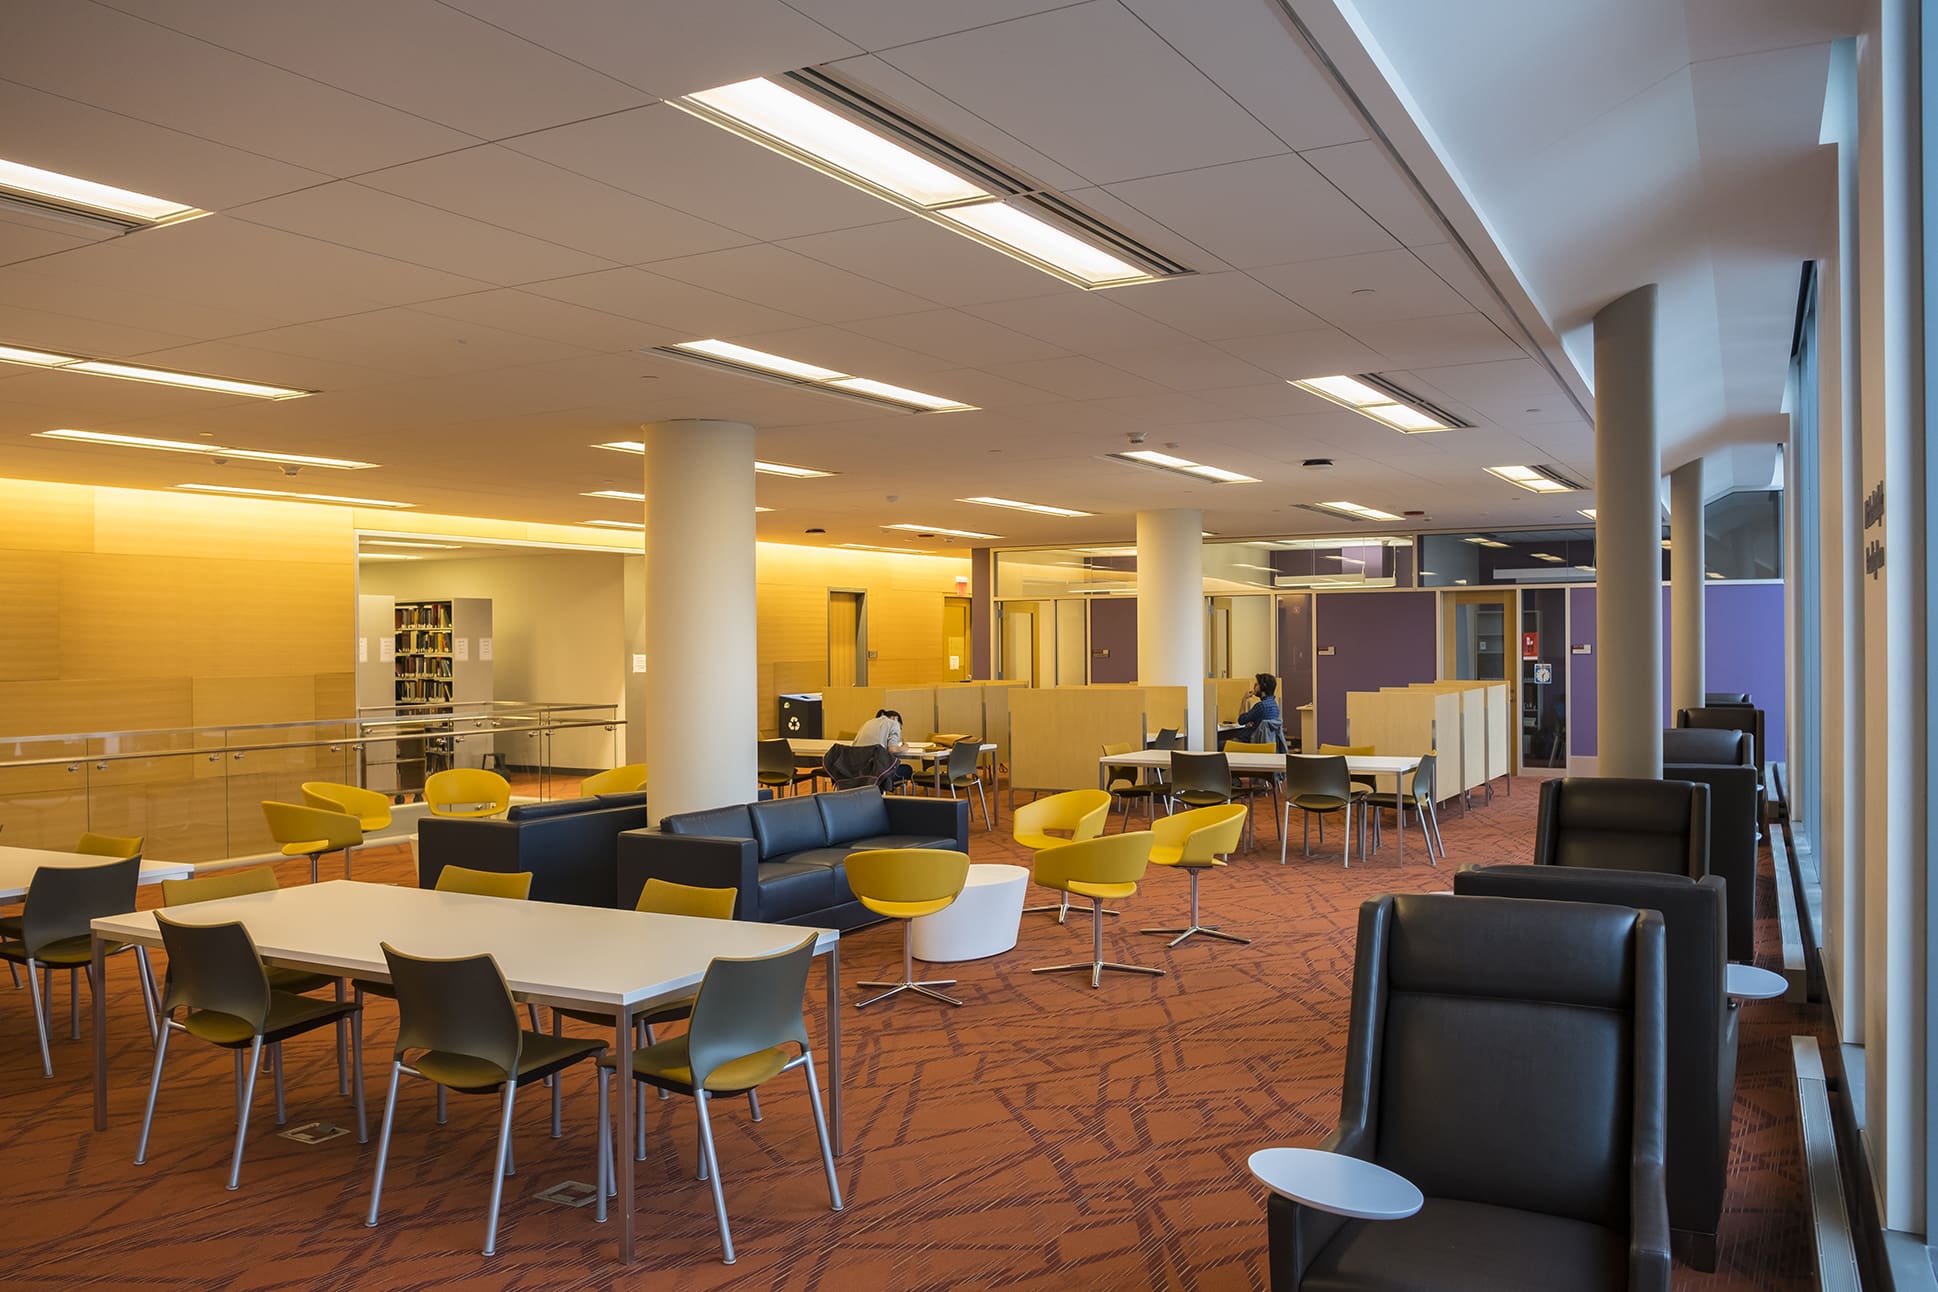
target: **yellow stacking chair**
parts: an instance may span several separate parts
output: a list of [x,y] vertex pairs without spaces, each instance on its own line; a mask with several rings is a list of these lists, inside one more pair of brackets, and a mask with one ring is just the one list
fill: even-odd
[[[1099,837],[1106,825],[1112,800],[1110,793],[1103,790],[1074,790],[1039,798],[1018,808],[1013,812],[1012,833],[1016,843],[1037,852]],[[1068,898],[1066,893],[1057,904],[1026,908],[1024,913],[1056,911],[1058,923],[1064,923],[1067,915]]]
[[1202,871],[1227,864],[1222,858],[1238,847],[1249,808],[1237,804],[1201,808],[1160,819],[1152,825],[1153,844],[1150,855],[1150,863],[1185,870],[1190,880],[1190,922],[1188,928],[1144,929],[1145,934],[1176,935],[1169,944],[1173,949],[1195,933],[1247,945],[1251,940],[1200,924],[1199,882]]

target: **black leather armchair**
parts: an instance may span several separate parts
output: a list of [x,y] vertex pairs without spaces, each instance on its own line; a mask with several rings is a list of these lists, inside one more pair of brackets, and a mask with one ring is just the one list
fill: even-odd
[[1756,877],[1760,786],[1753,762],[1753,742],[1747,733],[1723,729],[1679,728],[1664,730],[1664,778],[1706,784],[1710,794],[1709,871],[1727,883],[1728,958],[1746,963],[1754,959],[1757,882]]
[[1669,1221],[1677,1252],[1695,1268],[1715,1270],[1718,1228],[1724,1200],[1734,1101],[1738,1033],[1737,1012],[1726,991],[1725,883],[1714,875],[1699,881],[1672,875],[1515,865],[1463,869],[1455,878],[1455,894],[1626,906],[1660,912],[1665,925],[1667,1046],[1666,1189]]
[[533,874],[530,899],[609,908],[617,904],[617,840],[622,832],[643,827],[649,822],[646,794],[636,793],[515,805],[503,819],[426,816],[419,822],[418,877],[420,887],[431,888],[446,865],[454,864],[480,870]]
[[1752,742],[1752,762],[1758,787],[1758,808],[1757,829],[1767,839],[1768,829],[1763,797],[1762,775],[1766,760],[1765,743],[1765,715],[1763,710],[1745,705],[1727,704],[1677,710],[1676,728],[1739,731],[1749,735]]
[[1707,786],[1681,781],[1641,779],[1564,777],[1541,782],[1535,864],[1680,874],[1699,879],[1708,873],[1709,793]]
[[1341,1116],[1322,1148],[1375,1162],[1411,1180],[1426,1197],[1420,1212],[1402,1221],[1359,1221],[1319,1212],[1275,1194],[1268,1201],[1272,1292],[1555,1292],[1668,1292],[1670,1237],[1664,1189],[1665,1090],[1663,925],[1660,915],[1631,909],[1434,894],[1375,897],[1361,907]]

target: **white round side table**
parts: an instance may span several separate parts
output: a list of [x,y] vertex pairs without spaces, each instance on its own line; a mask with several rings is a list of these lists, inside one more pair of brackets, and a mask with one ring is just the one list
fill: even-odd
[[1731,963],[1726,966],[1726,990],[1729,995],[1739,1000],[1757,1000],[1772,999],[1782,996],[1788,989],[1788,982],[1783,976],[1759,967],[1738,963]]
[[971,864],[964,889],[953,904],[934,914],[917,917],[911,923],[913,958],[932,962],[973,960],[997,955],[1016,946],[1029,875],[1027,868],[1003,864]]
[[1374,1163],[1338,1153],[1308,1148],[1278,1147],[1256,1151],[1247,1159],[1250,1172],[1273,1192],[1306,1206],[1343,1216],[1371,1220],[1403,1219],[1417,1213],[1425,1201],[1421,1192],[1411,1181]]

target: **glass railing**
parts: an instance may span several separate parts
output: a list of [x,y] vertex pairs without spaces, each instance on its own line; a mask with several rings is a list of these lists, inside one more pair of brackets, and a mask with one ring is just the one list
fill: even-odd
[[548,799],[574,786],[579,775],[623,762],[623,723],[612,704],[501,703],[365,710],[354,718],[289,723],[0,737],[0,845],[67,850],[86,831],[121,836],[142,835],[149,857],[193,862],[274,852],[260,805],[265,799],[301,803],[304,781],[325,781],[367,786],[406,804],[420,798],[426,776],[449,766],[488,766],[507,776],[515,796]]

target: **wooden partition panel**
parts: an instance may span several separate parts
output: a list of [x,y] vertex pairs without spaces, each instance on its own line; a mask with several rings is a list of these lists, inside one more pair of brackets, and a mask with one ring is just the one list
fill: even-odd
[[823,690],[823,737],[832,740],[839,739],[841,731],[854,732],[880,709],[886,707],[886,689],[877,687],[828,687]]
[[1188,689],[1182,686],[1146,686],[1140,688],[1147,725],[1146,733],[1167,727],[1183,729],[1187,721]]
[[932,686],[894,687],[885,689],[883,706],[901,714],[904,739],[908,741],[925,741],[931,732],[941,730],[936,724],[936,687]]
[[1350,742],[1354,746],[1370,746],[1377,755],[1401,756],[1437,752],[1436,792],[1443,800],[1467,788],[1461,729],[1461,695],[1437,691],[1430,688],[1396,687],[1373,692],[1349,692],[1346,697]]
[[1437,682],[1413,684],[1418,687],[1461,694],[1463,698],[1462,720],[1469,752],[1468,789],[1512,773],[1515,761],[1514,731],[1510,723],[1509,685],[1505,681],[1448,679]]
[[[1206,748],[1214,748],[1216,730],[1219,725],[1234,722],[1246,707],[1245,696],[1254,684],[1256,678],[1248,674],[1241,677],[1207,679],[1204,710],[1207,724]],[[1275,677],[1279,695],[1283,693],[1283,680]]]
[[[1073,687],[1069,688],[1014,688],[1008,696],[1011,731],[1010,784],[1012,799],[1017,790],[1054,791],[1095,787],[1098,783],[1098,760],[1106,743],[1127,743],[1142,748],[1144,741],[1147,697],[1144,687]],[[1182,708],[1182,688],[1153,688],[1179,692],[1178,703]]]

